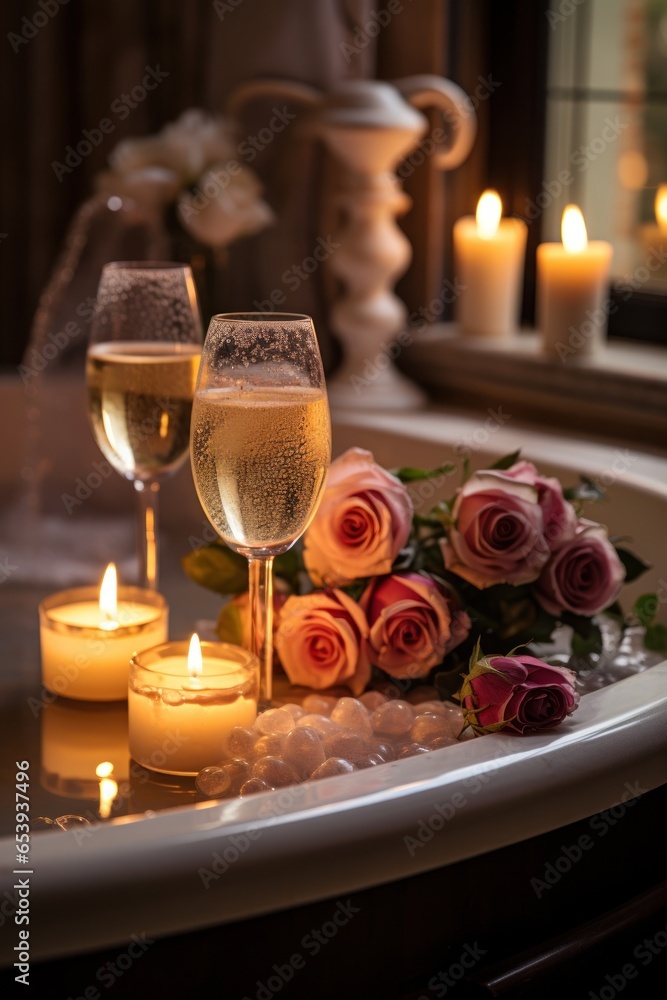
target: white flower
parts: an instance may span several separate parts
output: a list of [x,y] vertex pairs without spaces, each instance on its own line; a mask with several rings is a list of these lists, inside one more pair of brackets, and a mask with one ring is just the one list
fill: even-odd
[[118,144],[109,157],[111,168],[117,173],[126,174],[148,167],[165,167],[181,177],[181,186],[187,186],[193,183],[211,163],[232,159],[236,153],[231,129],[228,123],[218,118],[213,118],[200,110],[190,109],[182,114],[176,122],[168,124],[157,135],[134,139],[127,139]]
[[100,175],[96,182],[97,190],[104,194],[121,198],[128,210],[152,216],[161,214],[171,202],[176,201],[179,218],[185,229],[202,243],[215,247],[227,245],[238,237],[260,231],[275,220],[271,208],[261,199],[262,188],[255,174],[238,162],[231,124],[221,119],[212,117],[199,110],[190,109],[175,122],[167,125],[157,135],[123,141],[112,151],[109,161],[112,169]]
[[258,232],[274,221],[274,214],[261,197],[261,186],[254,172],[237,164],[233,173],[220,164],[201,177],[195,193],[183,192],[178,200],[177,210],[180,221],[186,230],[203,244],[215,247],[227,245],[240,236]]

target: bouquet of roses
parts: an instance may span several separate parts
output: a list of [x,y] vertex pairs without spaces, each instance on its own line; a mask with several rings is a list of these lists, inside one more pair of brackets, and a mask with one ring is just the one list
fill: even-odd
[[[431,676],[442,691],[453,692],[468,661],[480,662],[479,643],[499,657],[535,642],[548,641],[559,624],[573,629],[572,650],[576,657],[601,648],[601,634],[595,618],[603,612],[624,621],[617,599],[623,583],[637,577],[648,565],[608,537],[606,527],[581,516],[582,503],[601,496],[591,480],[565,491],[557,479],[544,477],[517,453],[498,461],[492,468],[471,473],[464,462],[462,482],[450,499],[438,502],[426,515],[418,512],[417,482],[450,477],[456,470],[451,464],[429,472],[409,467],[388,472],[376,464],[371,453],[354,447],[332,463],[320,507],[298,546],[276,559],[275,650],[291,683],[317,689],[345,684],[357,697],[369,685],[374,667],[390,676],[403,692],[411,682]],[[243,643],[248,626],[246,561],[219,542],[192,551],[184,560],[186,572],[197,582],[224,594],[236,595],[222,610],[217,626],[220,639]],[[646,632],[656,648],[664,641],[664,628],[656,626]],[[634,608],[636,616],[651,602],[648,594]],[[463,695],[473,704],[469,680]]]

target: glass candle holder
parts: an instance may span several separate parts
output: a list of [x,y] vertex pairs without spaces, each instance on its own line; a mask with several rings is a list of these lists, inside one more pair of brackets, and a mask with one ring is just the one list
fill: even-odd
[[259,687],[259,661],[252,653],[232,644],[201,642],[202,673],[193,677],[188,670],[188,642],[172,642],[140,653],[131,660],[129,686],[129,747],[132,758],[144,767],[164,774],[195,775],[205,766],[216,763],[226,755],[226,740],[231,729],[236,726],[251,727],[256,718]]
[[113,622],[104,621],[99,609],[99,589],[94,587],[75,588],[56,593],[44,599],[39,606],[42,677],[44,686],[50,691],[68,698],[93,701],[126,700],[130,659],[135,653],[166,641],[168,634],[168,606],[163,596],[157,592],[130,586],[119,588],[117,616]]

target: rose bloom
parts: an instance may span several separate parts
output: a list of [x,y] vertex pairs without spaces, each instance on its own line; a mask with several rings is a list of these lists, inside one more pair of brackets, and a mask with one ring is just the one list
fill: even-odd
[[403,573],[381,578],[372,582],[363,594],[360,603],[366,614],[370,629],[368,648],[370,661],[393,677],[413,679],[425,676],[435,666],[441,663],[446,654],[467,637],[470,627],[470,620],[464,611],[452,607],[442,590],[432,578],[415,573]]
[[593,616],[610,606],[617,598],[627,573],[613,545],[609,542],[606,527],[582,518],[578,523],[575,537],[556,550],[542,572],[535,590],[536,597],[548,613],[555,615],[567,612],[585,616]]
[[316,514],[304,537],[304,561],[309,574],[317,585],[340,586],[359,578],[390,573],[394,561],[407,542],[411,530],[413,510],[409,492],[398,479],[376,464],[371,452],[353,447],[331,464],[323,497]]
[[549,548],[553,550],[565,541],[574,537],[577,524],[577,516],[573,506],[564,498],[561,484],[558,479],[540,476],[535,466],[527,461],[519,461],[506,470],[506,475],[535,487],[538,492],[538,502],[542,510],[544,536]]
[[544,536],[544,518],[537,487],[496,470],[476,472],[458,491],[452,510],[454,524],[447,539],[440,540],[446,568],[481,589],[500,583],[521,584],[536,580],[549,556],[549,548]]
[[567,668],[548,665],[534,656],[485,656],[474,665],[469,675],[465,678],[461,689],[462,705],[466,721],[478,735],[501,730],[512,733],[525,735],[556,727],[576,709],[580,699],[575,687],[576,674]]
[[341,684],[347,685],[355,696],[362,693],[369,682],[371,670],[366,649],[366,641],[369,630],[365,615],[359,605],[341,590],[314,591],[306,596],[291,596],[284,604],[275,638],[275,645],[282,665],[291,683],[317,689],[321,689]]

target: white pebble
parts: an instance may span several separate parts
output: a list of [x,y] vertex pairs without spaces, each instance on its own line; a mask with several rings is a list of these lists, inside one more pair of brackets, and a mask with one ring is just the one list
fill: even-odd
[[362,703],[355,698],[343,697],[338,701],[331,714],[331,719],[344,728],[348,728],[367,737],[371,737],[372,729],[368,712]]

